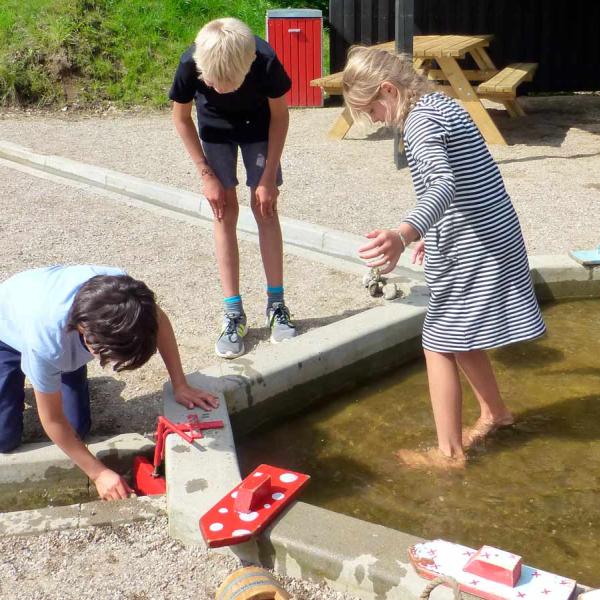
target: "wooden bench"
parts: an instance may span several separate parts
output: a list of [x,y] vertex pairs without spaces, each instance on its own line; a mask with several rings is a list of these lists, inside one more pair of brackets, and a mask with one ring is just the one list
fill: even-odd
[[515,63],[507,66],[492,77],[478,86],[477,93],[483,96],[492,96],[515,99],[516,97],[516,88],[524,81],[532,81],[534,73],[537,68],[537,63]]

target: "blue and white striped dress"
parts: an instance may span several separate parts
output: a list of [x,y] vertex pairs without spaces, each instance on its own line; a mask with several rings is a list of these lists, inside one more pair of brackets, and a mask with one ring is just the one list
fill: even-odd
[[466,111],[453,99],[436,92],[422,96],[406,118],[404,130],[405,149],[417,197],[417,205],[404,221],[410,223],[425,240],[425,272],[430,298],[423,329],[423,348],[439,352],[455,352],[492,348],[541,336],[546,331],[531,280],[525,246],[517,215],[507,193],[500,173],[477,128]]

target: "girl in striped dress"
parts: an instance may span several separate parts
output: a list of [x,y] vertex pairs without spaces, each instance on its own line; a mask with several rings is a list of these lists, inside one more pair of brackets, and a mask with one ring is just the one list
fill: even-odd
[[[415,241],[412,262],[425,263],[425,274],[430,296],[422,336],[431,398],[439,446],[428,451],[399,450],[397,457],[407,466],[438,467],[464,467],[466,449],[500,427],[513,425],[513,416],[503,401],[486,350],[542,336],[545,329],[530,277],[527,256],[518,218],[507,193],[500,173],[481,135],[466,111],[454,100],[440,93],[432,92],[426,79],[414,71],[410,59],[376,48],[355,47],[350,52],[343,76],[343,90],[346,103],[356,118],[365,117],[402,129],[406,154],[417,197],[417,205],[396,228],[374,230],[366,236],[371,240],[360,248],[360,256],[385,273],[393,270],[407,245]],[[465,375],[480,405],[481,415],[473,427],[461,431],[462,394],[458,370]]]

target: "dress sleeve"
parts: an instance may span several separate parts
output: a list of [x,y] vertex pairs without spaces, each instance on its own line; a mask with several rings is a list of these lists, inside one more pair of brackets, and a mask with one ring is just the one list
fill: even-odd
[[454,199],[455,191],[455,176],[449,161],[447,148],[448,134],[442,115],[433,115],[428,112],[420,112],[409,116],[406,124],[404,137],[406,146],[411,159],[409,162],[417,196],[417,205],[403,221],[413,226],[423,238],[429,229],[439,221]]

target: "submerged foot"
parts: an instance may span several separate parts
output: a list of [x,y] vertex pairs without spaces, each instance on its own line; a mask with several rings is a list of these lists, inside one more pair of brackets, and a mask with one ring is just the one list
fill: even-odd
[[403,449],[397,451],[395,455],[399,462],[408,468],[419,469],[454,470],[457,469],[465,469],[467,458],[463,455],[453,457],[443,454],[439,448],[432,448],[430,449],[421,451],[417,450]]
[[483,442],[488,437],[500,429],[512,427],[514,424],[514,418],[512,414],[509,414],[504,417],[494,420],[483,419],[479,418],[473,426],[465,428],[462,435],[462,443],[464,448],[467,449]]

